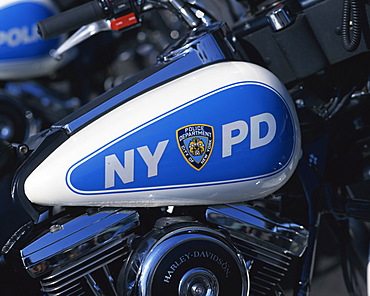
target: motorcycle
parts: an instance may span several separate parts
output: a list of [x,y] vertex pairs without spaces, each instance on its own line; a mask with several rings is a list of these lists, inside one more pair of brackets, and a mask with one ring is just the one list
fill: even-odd
[[95,0],[65,11],[38,23],[38,30],[44,40],[75,31],[52,55],[59,60],[72,48],[103,31],[125,32],[138,29],[152,12],[166,11],[166,16],[182,20],[186,30],[174,30],[174,42],[159,55],[156,62],[120,83],[46,129],[16,145],[4,140],[0,141],[1,205],[0,243],[3,265],[14,269],[14,276],[27,283],[27,293],[44,295],[309,295],[320,229],[328,226],[338,241],[345,284],[350,295],[362,295],[360,281],[366,283],[369,243],[368,227],[370,204],[367,192],[369,180],[369,89],[367,3],[345,0],[343,7],[333,0],[247,1],[242,2]]

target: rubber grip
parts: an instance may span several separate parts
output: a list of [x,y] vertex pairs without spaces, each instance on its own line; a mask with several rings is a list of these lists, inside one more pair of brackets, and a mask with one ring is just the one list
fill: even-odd
[[46,19],[38,22],[37,24],[38,28],[38,32],[43,40],[46,40],[55,37],[64,33],[72,31],[79,28],[84,25],[86,25],[99,20],[104,19],[105,15],[103,9],[98,1],[93,1],[81,5]]

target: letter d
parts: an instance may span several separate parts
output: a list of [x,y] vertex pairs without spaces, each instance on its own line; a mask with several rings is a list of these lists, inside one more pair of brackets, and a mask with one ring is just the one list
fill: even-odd
[[[260,147],[266,145],[272,141],[275,136],[276,132],[276,123],[275,119],[273,115],[269,113],[264,113],[252,117],[250,118],[251,132],[251,139],[250,148],[252,149]],[[260,137],[260,125],[263,121],[264,122],[266,123],[268,128],[267,133],[264,137]]]

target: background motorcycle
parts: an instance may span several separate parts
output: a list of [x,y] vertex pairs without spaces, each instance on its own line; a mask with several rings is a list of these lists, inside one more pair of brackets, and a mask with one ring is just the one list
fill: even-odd
[[[271,70],[285,83],[296,103],[301,126],[303,154],[296,172],[285,185],[262,199],[232,206],[177,207],[136,208],[132,210],[91,208],[83,205],[60,208],[54,205],[36,206],[17,196],[26,176],[32,173],[39,156],[46,157],[62,140],[57,136],[48,135],[49,131],[30,140],[18,150],[20,160],[27,159],[18,173],[12,195],[22,207],[10,199],[3,199],[8,214],[3,216],[15,229],[2,230],[4,259],[17,265],[20,256],[23,266],[37,282],[41,282],[44,293],[105,293],[145,293],[146,288],[163,293],[163,287],[157,287],[157,274],[150,268],[154,265],[165,274],[164,280],[171,281],[172,274],[193,254],[210,258],[227,275],[227,263],[222,269],[221,253],[228,253],[228,263],[242,274],[249,272],[251,295],[266,294],[274,295],[293,286],[296,294],[307,294],[315,252],[315,245],[319,223],[327,223],[339,239],[343,261],[344,278],[350,293],[357,292],[356,274],[365,275],[366,257],[361,252],[367,253],[368,244],[366,224],[360,221],[368,220],[367,183],[367,84],[368,66],[365,62],[367,54],[367,39],[358,40],[360,28],[366,38],[366,19],[360,17],[367,7],[363,5],[357,8],[356,3],[342,16],[342,8],[332,1],[290,1],[277,6],[273,3],[247,3],[246,14],[230,24],[247,53],[248,59]],[[213,293],[226,285],[230,289],[240,289],[235,295],[245,293],[249,286],[245,276],[240,277],[229,287],[212,265],[192,267],[175,286],[181,293]],[[190,37],[164,54],[158,64],[180,57],[194,40],[199,40],[204,32],[193,30]],[[228,47],[220,59],[245,59],[232,37],[223,40]],[[133,78],[95,102],[106,102],[146,75]],[[346,37],[349,22],[345,17],[352,10],[354,38],[349,46]],[[191,10],[179,10],[192,28],[200,26],[199,21],[191,17]],[[342,49],[338,31],[341,19],[346,50]],[[78,118],[96,107],[93,103],[72,117]],[[200,253],[196,247],[199,242],[204,244],[209,253]],[[145,9],[154,8],[130,3],[129,9]],[[208,30],[211,26],[210,17],[203,19]],[[30,215],[37,223],[27,221]],[[361,235],[349,237],[355,231]],[[9,159],[14,151],[9,148]],[[35,151],[30,157],[28,149]],[[69,122],[71,116],[61,123]],[[282,217],[296,223],[286,222]],[[4,181],[3,186],[11,186]]]

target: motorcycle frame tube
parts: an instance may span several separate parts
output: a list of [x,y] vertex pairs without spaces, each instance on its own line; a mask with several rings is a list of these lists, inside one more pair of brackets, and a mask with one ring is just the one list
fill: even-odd
[[32,219],[32,220],[37,221],[39,217],[39,211],[37,211],[33,204],[29,201],[24,192],[24,183],[28,176],[32,171],[60,145],[69,138],[62,130],[50,130],[37,135],[41,142],[40,146],[33,153],[21,166],[18,170],[14,178],[12,186],[12,197],[16,202],[21,204],[24,209]]
[[[319,230],[321,217],[320,207],[318,206],[321,197],[318,193],[322,188],[323,184],[321,178],[325,168],[327,146],[328,140],[328,135],[324,132],[315,142],[302,146],[303,156],[298,165],[296,170],[301,181],[308,207],[308,228],[309,233],[308,238],[308,243],[299,281],[295,291],[294,295],[301,296],[308,295],[310,291],[314,268]],[[315,165],[316,171],[315,169],[307,169],[311,167],[308,155],[312,155],[316,157],[317,161]],[[322,174],[317,174],[316,170],[320,172]]]

